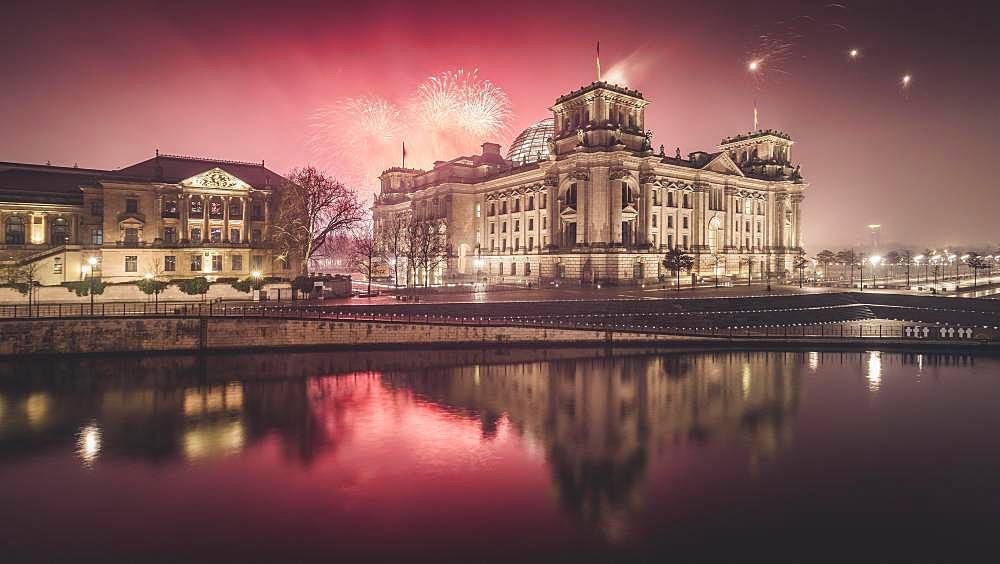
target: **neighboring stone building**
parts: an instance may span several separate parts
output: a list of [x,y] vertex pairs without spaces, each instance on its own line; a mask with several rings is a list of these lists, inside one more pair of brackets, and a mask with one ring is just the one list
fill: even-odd
[[424,222],[447,239],[448,261],[431,276],[435,282],[474,280],[521,282],[572,280],[585,282],[654,280],[668,274],[661,265],[664,253],[671,248],[684,249],[696,258],[695,274],[704,277],[746,276],[748,267],[755,279],[769,273],[781,277],[790,272],[794,257],[801,253],[801,203],[807,186],[790,157],[791,137],[769,129],[724,139],[715,153],[697,151],[684,156],[653,150],[650,131],[645,130],[646,101],[638,91],[603,82],[596,82],[558,98],[551,109],[553,115],[520,134],[505,159],[496,143],[483,143],[482,154],[436,162],[432,170],[393,168],[381,174],[381,191],[373,209],[377,229],[393,228],[395,217]]
[[0,246],[0,266],[36,265],[36,278],[44,285],[81,280],[92,257],[97,262],[96,275],[110,282],[133,280],[152,274],[160,278],[187,278],[195,276],[245,277],[256,271],[263,275],[290,276],[293,267],[284,258],[275,256],[268,248],[269,224],[276,193],[284,178],[259,163],[248,163],[156,154],[154,158],[114,171],[16,163],[0,163],[0,226],[4,230]]

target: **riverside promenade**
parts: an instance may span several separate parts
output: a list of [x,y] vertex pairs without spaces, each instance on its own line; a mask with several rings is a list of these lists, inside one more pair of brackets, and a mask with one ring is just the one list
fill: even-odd
[[309,347],[364,348],[380,347],[601,345],[605,346],[699,344],[715,346],[792,345],[871,346],[876,343],[888,346],[995,347],[1000,341],[1000,302],[992,300],[849,292],[716,298],[591,300],[552,302],[525,302],[340,305],[295,304],[275,305],[249,304],[119,302],[95,305],[93,312],[88,304],[48,304],[0,307],[0,355],[172,351],[272,349]]

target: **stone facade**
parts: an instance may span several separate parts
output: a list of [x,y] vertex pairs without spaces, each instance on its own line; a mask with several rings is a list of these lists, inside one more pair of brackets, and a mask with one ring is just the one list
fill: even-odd
[[45,285],[81,280],[88,276],[91,261],[95,275],[109,282],[134,280],[149,275],[162,279],[185,278],[197,276],[242,278],[258,271],[263,276],[289,276],[294,267],[269,249],[268,243],[275,193],[284,179],[260,163],[235,162],[156,154],[154,158],[115,171],[0,162],[0,264],[7,266],[34,265],[36,279]]
[[485,280],[499,282],[643,282],[670,277],[661,265],[666,251],[676,247],[695,257],[694,277],[742,277],[783,276],[791,272],[793,259],[802,252],[801,205],[807,185],[789,157],[793,142],[784,132],[762,130],[722,140],[716,152],[692,152],[685,157],[652,148],[652,132],[645,129],[646,100],[636,91],[600,81],[560,97],[551,108],[555,134],[535,159],[522,157],[531,152],[512,147],[509,153],[523,155],[517,162],[501,157],[499,144],[485,143],[481,154],[436,163],[432,170],[392,168],[381,175],[381,191],[373,209],[376,230],[390,229],[397,219],[430,223],[447,239],[448,260],[431,278],[436,282]]

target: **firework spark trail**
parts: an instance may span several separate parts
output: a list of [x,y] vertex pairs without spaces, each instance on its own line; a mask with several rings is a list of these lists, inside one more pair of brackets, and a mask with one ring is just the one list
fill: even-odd
[[[757,37],[756,45],[747,53],[744,63],[757,88],[762,89],[774,75],[790,75],[789,62],[799,45],[807,41],[817,33],[831,31],[849,33],[848,27],[842,23],[830,19],[839,19],[848,14],[850,10],[842,4],[833,3],[825,5],[825,13],[816,15],[800,14],[790,18],[776,21],[768,30]],[[807,58],[803,52],[801,58]]]

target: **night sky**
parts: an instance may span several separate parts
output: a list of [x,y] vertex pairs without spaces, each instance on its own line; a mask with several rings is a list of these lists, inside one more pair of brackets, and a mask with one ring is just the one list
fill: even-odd
[[[317,161],[307,142],[314,110],[348,97],[379,96],[400,104],[430,75],[454,69],[474,69],[508,93],[514,114],[504,140],[543,117],[556,97],[594,80],[594,46],[599,39],[604,74],[642,91],[650,102],[646,125],[669,151],[714,150],[721,138],[750,130],[755,99],[763,126],[787,131],[797,143],[792,154],[811,185],[805,204],[805,241],[809,251],[866,242],[867,223],[883,224],[883,241],[938,246],[998,241],[994,135],[1000,134],[1000,22],[987,3],[921,2],[575,2],[361,2],[283,3],[137,2],[91,6],[28,1],[5,7],[0,22],[0,160],[115,169],[152,156],[155,148],[168,153],[265,162],[280,172]],[[430,166],[428,149],[408,140],[415,166]],[[747,62],[766,54],[760,73],[749,73]],[[913,77],[907,88],[900,83],[906,73]]]

